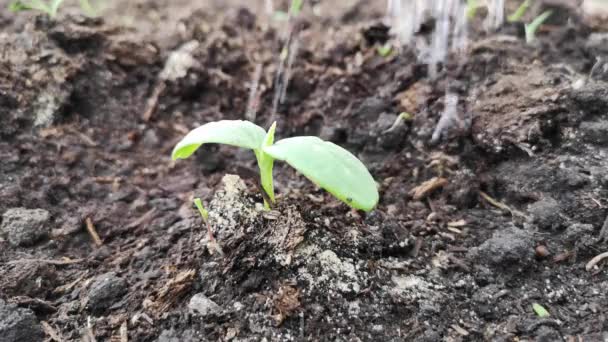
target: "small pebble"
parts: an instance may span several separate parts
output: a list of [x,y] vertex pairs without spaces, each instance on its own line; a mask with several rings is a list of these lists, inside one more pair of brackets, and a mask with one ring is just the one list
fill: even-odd
[[535,250],[536,257],[541,259],[544,258],[548,257],[550,254],[550,253],[545,245],[540,245],[536,247]]

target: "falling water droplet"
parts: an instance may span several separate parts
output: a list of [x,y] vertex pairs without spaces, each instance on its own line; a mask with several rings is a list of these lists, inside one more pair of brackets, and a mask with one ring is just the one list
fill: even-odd
[[262,63],[257,63],[252,80],[250,86],[250,90],[249,95],[246,115],[246,119],[250,121],[254,121],[256,117],[259,106],[259,94],[258,90],[259,84],[262,74]]
[[504,21],[504,0],[486,0],[488,12],[485,23],[486,30],[490,31],[494,31],[498,29],[503,25]]
[[299,46],[299,39],[296,37],[294,37],[290,45],[289,51],[287,59],[287,64],[284,72],[283,79],[281,86],[280,97],[280,103],[283,104],[285,99],[287,88],[291,77],[293,65],[298,52]]
[[446,93],[444,101],[445,108],[436,126],[431,139],[431,143],[437,143],[442,137],[446,136],[450,129],[457,127],[461,127],[461,121],[458,115],[457,107],[458,103],[458,95],[451,93]]
[[466,4],[462,2],[456,5],[454,25],[452,36],[452,49],[457,53],[458,57],[462,59],[465,58],[468,45],[468,23],[467,8]]

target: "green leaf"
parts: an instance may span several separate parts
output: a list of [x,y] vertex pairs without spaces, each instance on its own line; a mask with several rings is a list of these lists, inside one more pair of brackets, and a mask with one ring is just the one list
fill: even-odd
[[94,7],[89,0],[79,0],[80,6],[83,12],[86,16],[91,17],[93,18],[98,16],[99,10]]
[[208,213],[207,211],[202,204],[202,202],[200,198],[196,198],[195,197],[194,202],[202,217],[204,222],[207,222],[208,218]]
[[405,121],[410,121],[414,119],[413,115],[407,112],[401,112],[398,117]]
[[468,19],[472,19],[475,17],[477,9],[480,7],[478,0],[467,0],[467,4],[466,15]]
[[55,17],[61,4],[64,1],[62,0],[52,0],[49,9],[49,14],[52,18]]
[[541,305],[537,303],[533,303],[532,306],[534,311],[538,316],[542,318],[549,317],[550,315],[548,311]]
[[531,23],[524,26],[525,30],[526,42],[530,43],[534,41],[536,36],[536,32],[543,23],[551,16],[552,12],[552,10],[547,10],[534,19]]
[[509,16],[508,15],[507,21],[512,23],[513,22],[519,21],[524,15],[526,11],[527,11],[531,4],[531,0],[524,0],[521,4],[516,10],[516,11]]
[[201,126],[191,131],[177,144],[173,150],[172,155],[173,160],[186,158],[193,154],[202,144],[209,143],[217,143],[224,144],[256,150],[260,149],[265,138],[266,134],[264,129],[248,121],[236,120],[222,120],[215,122],[211,122]]
[[273,20],[278,21],[287,21],[288,19],[288,15],[286,12],[282,11],[275,11],[272,16]]
[[392,51],[392,47],[390,43],[388,43],[381,46],[378,46],[377,49],[378,54],[383,57],[386,57],[390,55]]
[[301,10],[303,2],[303,0],[292,0],[289,12],[290,13],[295,16],[297,16]]
[[20,1],[13,1],[9,6],[9,10],[15,12],[31,10],[37,10],[46,13],[50,15],[50,8],[41,0],[33,0],[28,2]]
[[286,162],[313,182],[339,199],[352,207],[366,211],[371,211],[377,204],[379,197],[376,183],[367,169],[359,159],[343,148],[330,142],[324,141],[317,137],[305,136],[284,139],[271,146],[264,147],[263,151],[275,158]]

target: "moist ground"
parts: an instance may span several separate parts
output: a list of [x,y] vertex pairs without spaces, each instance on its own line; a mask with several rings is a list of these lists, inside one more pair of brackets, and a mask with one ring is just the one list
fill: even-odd
[[[262,9],[219,1],[197,7],[189,2],[152,1],[122,5],[113,1],[103,20],[84,19],[71,7],[55,21],[26,14],[0,14],[0,225],[0,341],[52,340],[213,341],[219,340],[460,341],[601,341],[607,338],[608,277],[603,262],[585,268],[594,257],[607,251],[608,227],[608,83],[601,67],[592,79],[585,78],[598,57],[607,54],[598,25],[579,20],[541,32],[537,45],[527,45],[512,25],[495,34],[472,33],[471,48],[464,59],[452,57],[433,81],[427,75],[427,69],[408,48],[383,58],[373,44],[389,38],[381,24],[383,7],[365,2],[329,7],[317,17],[307,9],[300,18],[300,47],[284,102],[277,112],[279,138],[295,135],[317,135],[346,147],[362,159],[380,185],[381,203],[368,215],[351,210],[280,162],[274,169],[279,205],[270,212],[258,210],[262,199],[248,169],[256,170],[252,152],[206,145],[191,160],[171,162],[171,148],[190,129],[212,120],[245,118],[250,81],[258,64],[263,65],[257,123],[268,127],[275,90],[272,86],[281,47],[281,25],[267,18]],[[444,108],[446,89],[459,95],[458,120],[437,139],[431,137]],[[158,78],[169,56],[181,47],[188,67],[177,78]],[[213,241],[192,205],[192,197],[201,197],[209,209]],[[399,112],[412,112],[413,118],[393,127]],[[551,314],[540,318],[531,307],[537,302]]]

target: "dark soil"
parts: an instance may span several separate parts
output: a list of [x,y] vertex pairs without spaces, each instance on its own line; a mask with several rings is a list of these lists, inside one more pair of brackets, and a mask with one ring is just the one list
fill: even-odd
[[[572,20],[566,25],[547,26],[536,45],[526,45],[517,26],[489,35],[473,30],[471,47],[464,60],[453,57],[434,81],[409,49],[382,58],[375,47],[389,38],[381,23],[385,3],[368,1],[325,3],[319,16],[307,6],[298,20],[300,47],[284,103],[277,108],[278,138],[304,134],[320,136],[346,147],[362,159],[380,185],[381,200],[376,211],[366,214],[351,210],[282,163],[274,167],[279,205],[271,211],[258,210],[262,199],[250,171],[256,168],[252,152],[207,145],[187,161],[172,162],[169,151],[187,131],[211,120],[244,118],[251,80],[257,64],[263,65],[257,123],[268,127],[275,90],[272,86],[282,45],[282,24],[269,20],[262,6],[245,8],[234,1],[155,1],[109,2],[103,19],[84,19],[70,6],[55,20],[26,13],[0,15],[0,341],[100,341],[607,341],[608,276],[605,260],[589,266],[591,259],[608,250],[608,79],[601,65],[590,80],[585,78],[598,58],[608,55],[598,21]],[[431,136],[444,108],[446,88],[459,95],[458,112],[461,123],[435,137]],[[180,48],[187,67],[179,77],[159,78],[167,59]],[[209,209],[213,241],[192,204],[192,197],[201,197]],[[413,113],[413,119],[390,129],[402,111]],[[532,304],[541,304],[551,315],[539,318]]]

